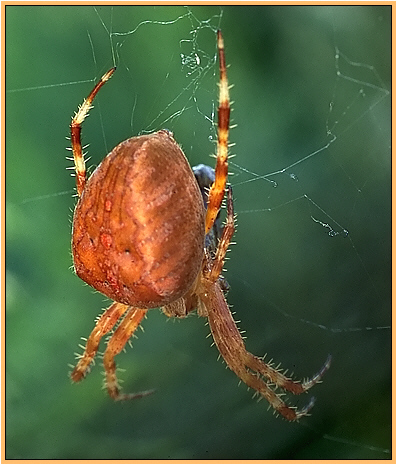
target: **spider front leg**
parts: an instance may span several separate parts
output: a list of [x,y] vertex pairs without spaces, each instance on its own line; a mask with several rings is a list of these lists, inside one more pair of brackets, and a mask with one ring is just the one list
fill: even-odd
[[105,371],[105,385],[110,396],[115,400],[129,400],[145,396],[151,394],[154,390],[145,391],[137,393],[125,394],[120,393],[120,388],[116,374],[116,365],[114,361],[114,357],[123,350],[125,345],[131,337],[148,311],[148,309],[141,309],[130,307],[120,324],[108,342],[103,358],[103,363]]
[[92,332],[87,340],[83,355],[79,356],[79,360],[76,366],[70,375],[73,382],[78,382],[84,378],[97,353],[102,337],[112,330],[122,316],[127,313],[108,342],[103,359],[106,377],[105,384],[109,394],[114,400],[124,400],[142,397],[152,393],[153,390],[129,394],[120,394],[118,381],[116,375],[116,366],[114,360],[114,356],[118,354],[123,348],[134,332],[147,312],[147,309],[142,309],[133,308],[115,301],[99,318]]
[[93,362],[99,347],[100,342],[103,336],[112,330],[121,316],[123,315],[128,308],[128,306],[117,302],[114,302],[99,318],[86,343],[83,355],[79,359],[78,363],[70,375],[73,381],[77,382],[83,379],[89,369],[90,366]]
[[[314,404],[313,397],[306,406],[300,410],[287,405],[277,393],[269,386],[269,382],[282,389],[298,394],[305,392],[320,381],[323,375],[329,367],[331,359],[329,355],[326,362],[319,372],[310,379],[302,383],[287,377],[280,372],[246,350],[243,340],[227,304],[218,280],[222,269],[227,250],[234,232],[234,218],[232,192],[229,187],[227,202],[227,219],[214,260],[207,254],[205,259],[202,282],[203,289],[199,296],[205,305],[211,331],[217,348],[230,369],[247,385],[257,391],[262,397],[266,398],[270,405],[285,418],[290,421],[297,420],[308,413]],[[261,376],[265,377],[269,381],[264,381]]]

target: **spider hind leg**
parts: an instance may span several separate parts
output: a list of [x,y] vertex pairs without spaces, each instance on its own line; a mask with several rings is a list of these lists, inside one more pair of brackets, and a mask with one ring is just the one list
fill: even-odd
[[100,89],[110,78],[116,69],[114,66],[102,76],[88,96],[83,102],[74,116],[70,125],[71,133],[72,150],[74,159],[76,176],[76,187],[78,196],[80,197],[84,189],[86,181],[86,170],[84,156],[81,141],[81,126],[87,116],[89,111],[92,107],[92,102]]
[[218,214],[224,195],[228,173],[228,145],[230,114],[230,107],[229,88],[227,76],[223,37],[220,30],[217,31],[217,41],[219,64],[220,79],[219,86],[218,128],[217,151],[217,158],[215,172],[215,179],[209,191],[205,230],[207,234],[213,226]]

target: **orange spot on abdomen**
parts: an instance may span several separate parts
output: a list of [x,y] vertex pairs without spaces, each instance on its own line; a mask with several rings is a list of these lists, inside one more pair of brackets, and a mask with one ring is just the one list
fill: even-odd
[[111,199],[110,201],[109,199],[105,201],[105,211],[110,212],[112,207],[112,204]]
[[108,249],[111,247],[113,240],[112,242],[112,237],[111,235],[106,233],[102,233],[100,236],[100,239],[103,246],[107,249]]

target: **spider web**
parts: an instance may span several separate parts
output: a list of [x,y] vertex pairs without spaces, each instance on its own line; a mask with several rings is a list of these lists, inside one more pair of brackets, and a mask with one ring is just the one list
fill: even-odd
[[[32,314],[38,315],[38,334],[47,326],[48,308],[57,308],[46,350],[26,336],[26,352],[32,346],[31,362],[45,358],[50,346],[60,340],[67,349],[57,359],[56,368],[43,364],[42,369],[63,381],[55,386],[55,393],[64,388],[65,365],[76,346],[76,335],[89,333],[96,311],[105,304],[69,273],[70,259],[65,252],[70,226],[66,212],[74,203],[71,179],[63,174],[67,165],[62,154],[69,118],[95,82],[112,65],[119,69],[101,92],[82,131],[93,167],[122,139],[164,128],[171,129],[192,164],[214,164],[208,154],[215,153],[218,74],[214,32],[220,26],[224,34],[233,112],[232,146],[230,165],[238,224],[236,237],[227,262],[228,298],[246,335],[247,348],[256,355],[268,354],[299,377],[312,375],[331,353],[334,361],[321,386],[315,388],[316,403],[312,416],[297,424],[289,424],[266,413],[264,402],[257,405],[221,366],[205,338],[207,329],[194,318],[167,324],[161,314],[150,315],[132,352],[117,361],[125,370],[126,389],[138,390],[160,385],[158,394],[130,408],[107,403],[98,388],[100,376],[98,366],[82,386],[72,386],[64,394],[70,409],[55,404],[43,421],[75,407],[97,432],[95,440],[81,432],[86,451],[67,430],[80,416],[67,416],[65,430],[69,443],[79,450],[78,458],[107,457],[107,435],[111,432],[122,451],[130,451],[132,434],[134,457],[120,454],[120,458],[297,459],[388,459],[391,454],[391,258],[390,7],[150,7],[36,7],[29,10],[39,22],[39,11],[46,21],[44,30],[48,57],[63,52],[61,65],[22,72],[18,54],[7,54],[7,89],[8,127],[25,124],[32,148],[42,145],[46,156],[29,154],[11,133],[7,157],[7,225],[8,247],[7,282],[8,335],[12,346],[15,327],[32,327]],[[28,370],[27,362],[16,361],[13,376],[8,376],[10,399],[18,407],[9,422],[10,438],[24,409],[19,400],[24,383],[18,370]],[[30,250],[31,258],[55,277],[42,281],[18,250]],[[21,39],[18,29],[26,19],[9,8],[8,34]],[[43,457],[32,445],[23,451],[15,438],[9,450]],[[25,317],[18,309],[31,300],[34,295],[36,312]],[[41,286],[52,289],[45,300],[32,290]],[[56,23],[63,9],[70,31]],[[37,126],[46,126],[39,142],[32,134]],[[42,392],[42,379],[31,375],[37,392]],[[44,60],[33,39],[30,53]],[[178,440],[160,433],[170,426]],[[141,433],[130,423],[132,415],[141,424]],[[81,407],[81,396],[86,395],[87,407]],[[197,441],[195,426],[200,430],[201,441]],[[57,449],[62,459],[69,451]],[[156,418],[158,410],[164,412],[164,418]],[[36,237],[50,237],[46,244]],[[30,50],[25,42],[19,49]],[[307,401],[290,398],[291,403]],[[60,262],[65,273],[59,276]],[[32,105],[34,112],[23,112]],[[50,174],[43,177],[44,166]]]

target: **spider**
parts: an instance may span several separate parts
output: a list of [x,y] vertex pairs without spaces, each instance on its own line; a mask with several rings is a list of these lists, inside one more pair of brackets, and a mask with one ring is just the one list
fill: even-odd
[[[74,269],[80,278],[113,301],[98,319],[70,376],[74,383],[83,380],[96,356],[102,336],[111,333],[103,357],[106,390],[113,400],[126,400],[146,395],[152,391],[129,394],[122,393],[117,378],[114,358],[123,348],[150,309],[158,307],[169,317],[183,318],[196,309],[198,316],[207,318],[214,341],[227,366],[248,386],[265,398],[277,413],[291,422],[307,415],[314,403],[314,397],[300,410],[284,402],[277,388],[296,394],[304,393],[319,382],[330,365],[330,356],[317,374],[302,382],[291,379],[270,364],[248,352],[228,306],[224,293],[228,286],[221,275],[226,253],[235,229],[231,186],[226,189],[228,170],[228,143],[230,106],[223,37],[218,30],[217,41],[220,74],[219,93],[217,155],[215,173],[211,168],[201,165],[192,169],[170,131],[164,130],[124,140],[110,152],[87,180],[81,141],[81,126],[91,108],[94,97],[114,73],[115,68],[110,69],[99,81],[73,117],[71,125],[71,137],[78,198],[73,217],[72,246]],[[219,226],[219,213],[226,190],[227,219],[222,230]]]

